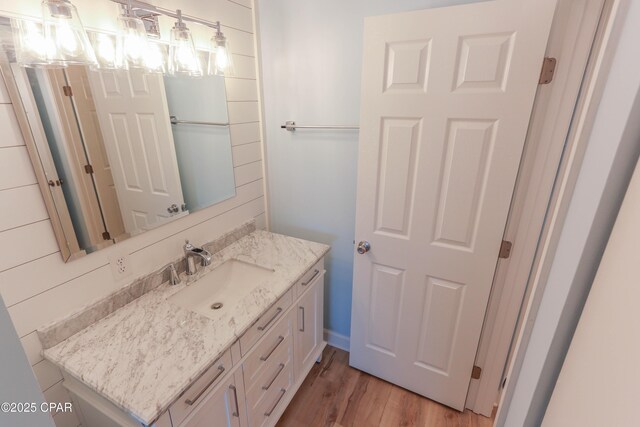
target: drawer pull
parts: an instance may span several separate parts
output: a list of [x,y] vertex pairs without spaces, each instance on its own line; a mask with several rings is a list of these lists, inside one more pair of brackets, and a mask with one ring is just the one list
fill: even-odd
[[302,314],[302,326],[303,327],[299,328],[299,332],[304,332],[305,330],[305,310],[304,306],[300,306],[299,309],[301,310]]
[[229,387],[233,392],[234,396],[235,408],[235,412],[232,413],[232,416],[239,417],[239,408],[237,392],[236,388],[234,385],[230,385]]
[[262,387],[263,390],[268,390],[277,378],[284,368],[285,366],[285,364],[281,363],[279,364],[279,368],[273,377],[269,382],[267,385],[263,386]]
[[282,308],[278,307],[274,315],[263,325],[258,327],[257,329],[260,331],[262,331],[266,329],[278,316],[282,311]]
[[302,286],[306,286],[313,281],[318,274],[319,274],[319,270],[315,268],[314,273],[310,279],[306,282],[301,283]]
[[277,341],[276,343],[270,351],[265,355],[260,357],[261,362],[262,361],[266,361],[273,353],[284,340],[284,338],[283,336],[279,336]]
[[283,389],[280,390],[280,396],[275,403],[272,408],[268,411],[264,413],[264,416],[268,417],[271,416],[271,415],[282,399],[286,393],[287,390],[283,388]]
[[212,384],[224,373],[225,369],[221,364],[218,368],[218,372],[209,382],[194,398],[190,399],[186,399],[185,402],[188,405],[193,405]]

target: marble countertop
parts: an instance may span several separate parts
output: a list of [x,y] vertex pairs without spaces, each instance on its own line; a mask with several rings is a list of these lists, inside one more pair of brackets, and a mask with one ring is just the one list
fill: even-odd
[[211,319],[168,302],[167,298],[188,286],[184,276],[182,284],[176,286],[162,285],[44,352],[45,357],[140,421],[148,425],[155,421],[180,395],[197,378],[228,348],[241,336],[243,332],[329,250],[329,246],[259,230],[242,238],[214,255],[210,267],[201,268],[195,277],[189,278],[189,283],[230,259],[237,259],[273,269],[274,273],[231,310],[222,310],[218,318]]

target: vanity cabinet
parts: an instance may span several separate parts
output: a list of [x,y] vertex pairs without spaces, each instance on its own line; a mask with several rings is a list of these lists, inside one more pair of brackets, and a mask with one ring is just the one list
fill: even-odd
[[199,427],[208,421],[209,425],[243,427],[270,427],[275,425],[324,348],[323,327],[324,263],[322,258],[288,291],[239,338],[241,353],[241,368],[235,371],[234,383],[226,383],[208,396],[179,427]]
[[[172,403],[167,411],[154,423],[154,427],[273,427],[286,408],[324,348],[323,329],[324,261],[321,259],[309,270],[239,337],[221,356]],[[80,417],[83,424],[91,427],[142,426],[139,422],[78,381],[65,376],[65,383],[81,410]]]
[[[200,404],[184,421],[180,426],[183,427],[209,427],[213,425],[217,427],[242,427],[241,418],[241,408],[240,397],[242,390],[238,390],[238,385],[243,380],[236,381],[237,374],[230,376],[212,392],[206,396]],[[179,425],[174,423],[175,426]]]
[[302,373],[306,367],[311,367],[318,357],[318,348],[323,342],[323,307],[324,287],[322,286],[324,279],[324,271],[320,265],[311,270],[317,271],[307,283],[303,282],[303,292],[296,305],[297,324],[295,342],[296,346],[295,351],[295,365],[296,373]]
[[276,411],[287,393],[291,390],[295,381],[294,372],[294,334],[296,323],[294,310],[289,310],[285,315],[250,353],[248,358],[244,361],[242,369],[244,377],[248,422],[249,427],[260,427],[272,424]]
[[231,371],[233,365],[232,361],[231,350],[227,350],[223,354],[205,373],[193,382],[187,390],[170,406],[169,410],[171,417],[174,426],[179,426],[188,415],[202,404],[205,399],[208,399],[208,393],[220,383],[226,379],[226,374]]

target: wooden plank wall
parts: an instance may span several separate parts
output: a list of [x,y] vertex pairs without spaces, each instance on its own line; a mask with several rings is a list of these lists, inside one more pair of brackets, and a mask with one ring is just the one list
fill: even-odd
[[[265,206],[260,115],[252,4],[251,0],[212,0],[202,4],[192,0],[182,0],[180,5],[187,14],[202,15],[215,10],[233,50],[236,75],[225,79],[227,92],[236,186],[236,197],[109,248],[68,263],[63,263],[49,218],[3,81],[0,80],[0,205],[0,289],[31,366],[48,401],[68,401],[69,397],[61,382],[62,377],[59,369],[43,359],[36,329],[102,297],[129,283],[134,277],[148,273],[181,254],[184,239],[190,238],[194,243],[211,240],[248,219],[255,218],[260,228],[265,225]],[[117,282],[110,271],[109,258],[122,253],[130,254],[133,276]],[[58,427],[75,427],[80,423],[74,413],[56,415],[54,419]]]

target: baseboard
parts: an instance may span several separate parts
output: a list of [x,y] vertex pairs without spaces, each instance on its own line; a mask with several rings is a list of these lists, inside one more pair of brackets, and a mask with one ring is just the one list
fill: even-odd
[[332,346],[348,352],[350,348],[350,337],[343,335],[327,329],[324,329],[324,338],[327,343]]

